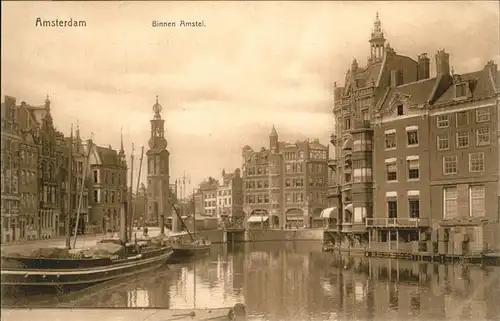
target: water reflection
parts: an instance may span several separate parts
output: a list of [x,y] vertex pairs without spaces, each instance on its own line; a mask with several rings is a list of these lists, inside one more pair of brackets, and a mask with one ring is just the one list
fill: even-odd
[[174,266],[104,288],[94,288],[89,292],[73,296],[63,304],[75,307],[152,307],[177,308],[208,307],[214,308],[233,305],[240,302],[245,304],[253,320],[336,320],[349,318],[365,320],[400,320],[404,319],[437,320],[497,319],[500,314],[500,292],[499,288],[500,268],[492,267],[445,265],[398,260],[357,257],[341,257],[321,252],[321,244],[308,242],[273,243],[237,244],[233,246],[214,246],[209,257],[195,263]]

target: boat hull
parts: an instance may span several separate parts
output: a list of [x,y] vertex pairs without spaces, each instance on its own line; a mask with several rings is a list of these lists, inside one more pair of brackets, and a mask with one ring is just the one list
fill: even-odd
[[[100,266],[96,266],[67,269],[54,269],[32,268],[10,268],[2,266],[1,279],[2,289],[7,291],[13,288],[37,288],[38,291],[42,288],[56,288],[62,290],[76,288],[80,289],[86,287],[99,283],[122,277],[133,275],[137,273],[164,265],[173,254],[172,247],[164,247],[133,257],[120,260],[115,260]],[[30,258],[29,262],[34,263],[33,259]],[[36,259],[34,260],[45,261],[42,259]]]
[[210,245],[201,246],[181,245],[173,245],[173,253],[168,262],[169,263],[173,264],[177,263],[181,263],[195,259],[207,256],[210,252]]

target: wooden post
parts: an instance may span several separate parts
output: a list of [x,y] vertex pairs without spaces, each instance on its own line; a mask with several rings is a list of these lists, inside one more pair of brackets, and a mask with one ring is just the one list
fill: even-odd
[[399,250],[399,229],[397,229],[396,232],[396,251],[398,254]]

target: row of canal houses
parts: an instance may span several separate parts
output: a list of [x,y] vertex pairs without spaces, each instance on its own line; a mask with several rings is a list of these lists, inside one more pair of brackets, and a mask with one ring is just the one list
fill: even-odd
[[328,163],[332,174],[329,190],[329,208],[321,214],[328,222],[326,237],[340,248],[360,249],[385,253],[418,253],[424,255],[477,255],[500,250],[499,206],[500,202],[499,161],[500,120],[499,103],[500,78],[497,65],[491,60],[482,69],[469,73],[457,74],[450,65],[450,56],[443,48],[435,54],[435,75],[430,74],[430,59],[425,53],[418,56],[417,60],[397,54],[386,42],[378,14],[370,40],[370,55],[366,67],[360,67],[355,58],[346,74],[344,87],[335,85],[333,111],[336,127],[330,138],[336,154]]
[[[91,139],[82,140],[78,126],[73,134],[66,136],[57,128],[51,112],[51,102],[48,96],[43,105],[32,105],[24,101],[17,103],[15,97],[5,96],[1,108],[1,243],[26,240],[45,239],[65,235],[68,223],[67,218],[70,214],[70,228],[74,229],[76,217],[79,216],[79,233],[86,233],[118,228],[120,202],[126,195],[126,180],[127,166],[122,142],[120,152],[109,147],[98,146]],[[72,164],[70,164],[70,152],[72,156]]]

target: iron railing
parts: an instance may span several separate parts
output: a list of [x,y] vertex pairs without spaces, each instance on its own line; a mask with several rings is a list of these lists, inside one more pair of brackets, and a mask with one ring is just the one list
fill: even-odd
[[366,227],[415,227],[428,226],[429,222],[428,218],[366,218]]

